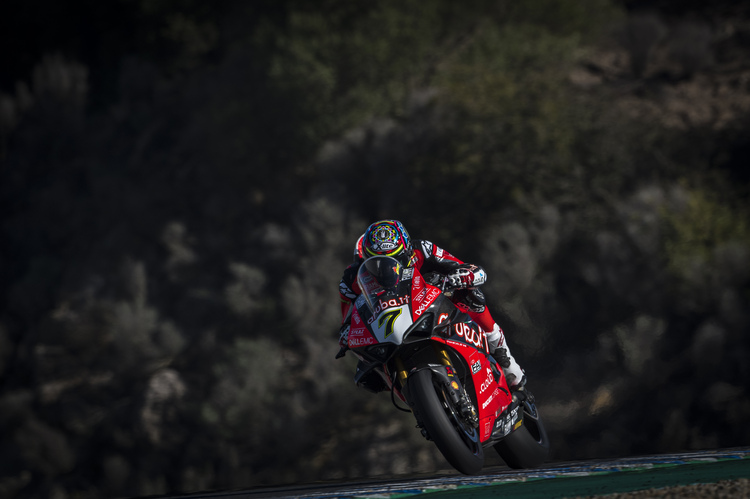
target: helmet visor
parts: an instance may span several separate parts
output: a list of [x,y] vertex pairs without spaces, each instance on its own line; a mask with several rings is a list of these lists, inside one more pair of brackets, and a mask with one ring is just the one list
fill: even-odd
[[380,286],[386,290],[395,288],[399,282],[403,266],[395,259],[391,257],[377,256],[366,260],[363,264],[367,271]]

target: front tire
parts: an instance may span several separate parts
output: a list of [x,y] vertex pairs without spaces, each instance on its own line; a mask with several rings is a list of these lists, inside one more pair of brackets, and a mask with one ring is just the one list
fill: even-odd
[[408,389],[417,419],[422,423],[429,436],[449,463],[459,472],[469,475],[477,474],[481,471],[484,461],[483,449],[479,440],[478,430],[474,428],[460,416],[458,409],[451,402],[443,387],[438,383],[433,381],[433,374],[428,368],[412,374],[407,383]]

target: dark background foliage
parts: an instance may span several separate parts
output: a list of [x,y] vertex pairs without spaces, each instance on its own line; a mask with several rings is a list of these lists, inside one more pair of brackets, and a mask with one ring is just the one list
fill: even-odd
[[535,391],[553,440],[552,459],[565,460],[734,446],[749,444],[750,219],[748,210],[750,95],[750,8],[746,2],[560,0],[498,1],[264,1],[120,0],[109,2],[5,1],[0,8],[0,392],[0,497],[61,497],[132,496],[443,470],[447,463],[414,429],[412,416],[393,410],[388,398],[357,391],[351,380],[355,359],[333,360],[339,321],[337,283],[363,228],[379,218],[400,218],[415,237],[430,239],[467,261],[484,265],[490,276],[485,293]]

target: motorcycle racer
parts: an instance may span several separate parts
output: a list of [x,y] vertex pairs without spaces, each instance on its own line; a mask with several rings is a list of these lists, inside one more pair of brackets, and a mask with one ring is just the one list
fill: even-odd
[[511,389],[516,390],[522,389],[526,382],[525,374],[512,355],[506,342],[504,332],[495,321],[487,307],[485,297],[479,287],[486,282],[487,276],[483,268],[464,262],[428,240],[412,240],[403,225],[398,220],[381,220],[370,225],[356,243],[354,250],[354,262],[345,269],[339,288],[341,300],[342,324],[339,334],[340,356],[348,347],[348,338],[352,310],[356,299],[361,293],[357,280],[357,273],[363,261],[372,256],[388,256],[396,259],[405,267],[415,267],[422,273],[435,272],[448,276],[448,284],[454,289],[451,300],[458,306],[466,311],[470,316],[485,332],[492,356],[502,368]]

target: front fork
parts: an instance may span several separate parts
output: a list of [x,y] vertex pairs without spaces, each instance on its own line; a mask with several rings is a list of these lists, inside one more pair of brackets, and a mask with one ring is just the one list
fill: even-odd
[[[447,352],[441,343],[433,342],[432,345],[438,359],[442,365],[446,367],[448,372],[452,373],[455,372]],[[396,357],[395,362],[397,378],[402,388],[405,387],[408,377],[408,373],[400,357]]]
[[[441,343],[433,342],[432,346],[439,362],[443,365],[443,369],[436,366],[429,367],[433,372],[444,387],[454,406],[459,408],[461,414],[473,427],[478,427],[478,414],[468,395],[456,375],[456,371],[452,364],[448,353],[446,349]],[[395,360],[396,372],[397,378],[402,388],[406,386],[408,377],[408,373],[401,358],[397,357]]]
[[[472,403],[465,389],[458,378],[457,373],[451,362],[447,349],[441,343],[433,342],[432,345],[438,361],[442,364],[442,368],[432,364],[428,367],[433,373],[440,384],[445,388],[445,392],[450,399],[451,404],[457,408],[462,418],[472,426],[477,429],[479,423],[476,409]],[[400,371],[399,374],[401,380],[401,372],[406,377],[406,371]]]
[[443,344],[437,342],[433,342],[433,348],[439,360],[444,367],[448,378],[447,386],[449,387],[448,393],[456,407],[458,407],[461,414],[473,427],[477,428],[479,423],[477,411],[463,386],[456,375],[456,371],[453,367],[446,349]]

